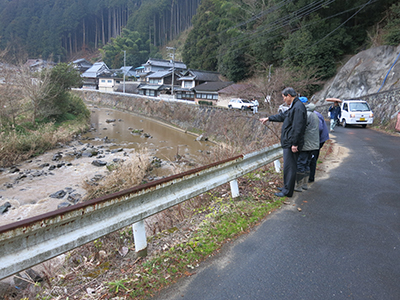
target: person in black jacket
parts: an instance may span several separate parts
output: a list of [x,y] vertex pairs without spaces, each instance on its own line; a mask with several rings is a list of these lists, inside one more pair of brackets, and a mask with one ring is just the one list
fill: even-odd
[[279,197],[292,197],[295,185],[296,179],[298,155],[304,144],[304,136],[307,119],[307,112],[305,107],[298,97],[294,89],[289,86],[282,91],[282,95],[285,102],[290,108],[284,112],[268,117],[259,119],[264,125],[267,121],[278,122],[283,122],[281,133],[281,145],[283,149],[283,154],[284,166],[283,170],[284,174],[284,185],[282,188],[278,188],[280,192],[274,194]]

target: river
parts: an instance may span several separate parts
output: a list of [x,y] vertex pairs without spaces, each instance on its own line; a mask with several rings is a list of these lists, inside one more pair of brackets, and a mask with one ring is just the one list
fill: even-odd
[[[10,168],[0,174],[0,206],[8,202],[11,206],[8,211],[0,215],[0,226],[36,215],[55,210],[62,205],[69,205],[68,195],[76,195],[84,196],[86,192],[83,187],[84,181],[97,176],[104,176],[107,172],[106,167],[97,167],[92,164],[93,160],[101,160],[108,163],[125,158],[141,148],[146,148],[150,153],[163,161],[175,161],[177,156],[184,157],[185,161],[195,162],[199,152],[210,151],[212,144],[208,142],[196,140],[196,136],[148,118],[129,113],[111,109],[100,108],[91,106],[91,130],[83,135],[80,140],[72,142],[68,145],[63,145],[31,160],[23,162],[18,165],[18,171],[12,173]],[[84,149],[98,149],[103,155],[97,157],[90,157],[82,156],[78,158],[74,153],[84,151]],[[158,168],[153,176],[167,176],[170,168]],[[49,197],[58,191],[66,191],[66,196],[59,198]],[[60,160],[54,160],[57,155]]]

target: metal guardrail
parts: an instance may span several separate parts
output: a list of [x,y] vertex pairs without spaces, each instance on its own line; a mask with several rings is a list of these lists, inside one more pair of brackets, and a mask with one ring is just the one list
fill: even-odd
[[[275,145],[256,152],[231,158],[156,181],[152,183],[138,186],[126,190],[55,211],[10,224],[0,227],[0,279],[7,277],[97,239],[105,235],[123,228],[132,224],[143,224],[144,219],[210,190],[227,182],[231,182],[232,193],[238,194],[238,189],[234,193],[232,182],[236,182],[237,187],[236,179],[267,164],[275,161],[283,156],[280,145]],[[135,234],[135,249],[137,243]]]

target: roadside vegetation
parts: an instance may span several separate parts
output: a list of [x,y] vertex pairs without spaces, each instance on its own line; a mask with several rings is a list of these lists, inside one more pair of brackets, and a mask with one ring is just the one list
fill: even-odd
[[11,166],[21,161],[40,154],[55,147],[58,143],[64,143],[70,140],[77,134],[87,129],[90,113],[80,98],[70,93],[70,88],[81,86],[81,79],[78,73],[68,64],[59,64],[51,69],[45,69],[40,72],[32,73],[26,66],[13,67],[3,64],[1,68],[4,76],[4,84],[0,85],[0,167]]

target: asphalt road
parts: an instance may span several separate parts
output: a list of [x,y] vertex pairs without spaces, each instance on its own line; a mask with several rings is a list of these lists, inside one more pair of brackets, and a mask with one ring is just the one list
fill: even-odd
[[299,213],[295,206],[287,206],[275,213],[258,227],[255,231],[223,249],[217,257],[198,268],[196,274],[179,282],[154,299],[194,299],[198,300],[247,299],[295,300],[300,299],[353,299],[396,300],[400,298],[400,137],[387,135],[369,129],[337,127],[334,132],[336,143],[349,149],[349,154],[338,167],[331,171],[329,178],[316,181],[308,191],[297,194],[290,200],[303,210]]

